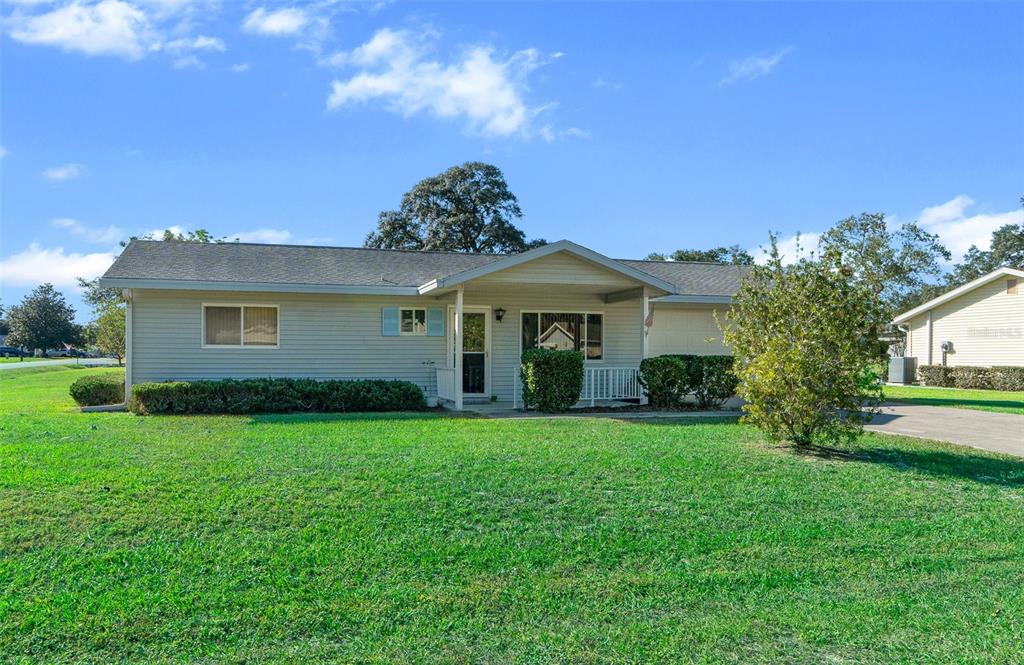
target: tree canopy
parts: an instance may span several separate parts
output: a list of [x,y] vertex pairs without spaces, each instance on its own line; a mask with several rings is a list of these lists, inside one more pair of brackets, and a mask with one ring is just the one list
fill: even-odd
[[841,220],[824,234],[820,241],[821,253],[835,253],[839,260],[853,271],[854,278],[865,284],[880,298],[888,316],[894,315],[909,294],[920,290],[925,284],[926,277],[942,275],[942,261],[948,261],[951,255],[935,234],[928,233],[916,223],[906,223],[890,230],[883,213],[864,213]]
[[955,266],[947,281],[948,286],[955,287],[966,283],[1002,267],[1024,268],[1024,225],[1007,224],[993,232],[989,250],[982,250],[973,244],[965,254],[961,263]]
[[482,162],[468,162],[421,181],[403,196],[398,210],[387,210],[379,213],[378,227],[365,238],[364,246],[386,249],[437,250],[495,253],[517,253],[546,243],[541,239],[527,241],[524,233],[513,222],[523,216],[517,198],[510,190],[500,169]]
[[668,255],[657,253],[652,253],[647,256],[647,260],[662,260],[700,262],[739,265],[752,265],[754,260],[752,255],[738,245],[733,245],[729,247],[717,247],[705,250],[695,249],[678,249]]
[[7,315],[10,331],[7,338],[7,345],[44,350],[61,347],[64,343],[77,344],[81,337],[81,329],[74,321],[75,311],[67,302],[63,295],[54,288],[52,284],[46,283],[36,288],[17,305],[11,307]]

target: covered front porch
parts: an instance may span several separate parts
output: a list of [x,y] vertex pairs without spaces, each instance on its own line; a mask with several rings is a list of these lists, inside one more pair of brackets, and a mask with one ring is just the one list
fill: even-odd
[[578,349],[585,357],[584,381],[579,403],[580,407],[625,400],[638,402],[644,397],[638,378],[640,361],[647,356],[647,325],[650,321],[650,298],[662,295],[668,290],[647,274],[620,268],[622,264],[602,265],[600,254],[593,257],[565,249],[537,253],[531,258],[518,255],[507,260],[510,265],[483,268],[433,284],[421,294],[446,304],[447,350],[444,365],[435,368],[438,399],[455,410],[463,410],[467,404],[496,403],[505,408],[521,409],[520,357],[524,348]]

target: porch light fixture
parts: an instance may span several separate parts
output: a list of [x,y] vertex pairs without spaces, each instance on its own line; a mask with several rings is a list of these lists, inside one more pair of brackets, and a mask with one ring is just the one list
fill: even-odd
[[506,312],[505,308],[498,307],[494,312],[497,322],[501,323]]

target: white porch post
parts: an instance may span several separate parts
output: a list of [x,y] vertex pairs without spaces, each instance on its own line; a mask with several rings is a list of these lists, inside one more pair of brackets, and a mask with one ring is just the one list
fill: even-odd
[[646,321],[649,314],[649,298],[646,286],[643,290],[642,303],[641,328],[642,332],[642,358],[646,358],[649,357],[649,351],[648,336],[649,330],[646,325]]
[[464,287],[460,285],[457,290],[456,295],[455,320],[454,325],[455,338],[454,361],[455,368],[454,384],[455,410],[459,411],[463,410],[463,320],[464,298]]
[[126,302],[125,321],[125,404],[127,404],[131,394],[132,384],[133,352],[133,293],[131,289],[125,289],[122,294]]

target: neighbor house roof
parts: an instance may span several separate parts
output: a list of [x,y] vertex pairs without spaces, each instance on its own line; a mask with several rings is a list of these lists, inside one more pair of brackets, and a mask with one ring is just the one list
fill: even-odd
[[203,243],[133,240],[101,278],[102,286],[114,288],[153,288],[414,295],[437,288],[453,286],[479,276],[559,251],[567,251],[670,294],[658,300],[685,302],[726,302],[737,290],[748,268],[735,266],[701,263],[623,260],[610,259],[566,240],[514,256],[450,252],[237,243]]
[[1003,267],[947,292],[941,295],[899,315],[893,320],[893,324],[899,324],[905,322],[942,304],[950,301],[968,292],[1002,277],[1012,277],[1024,279],[1024,270],[1007,267]]

